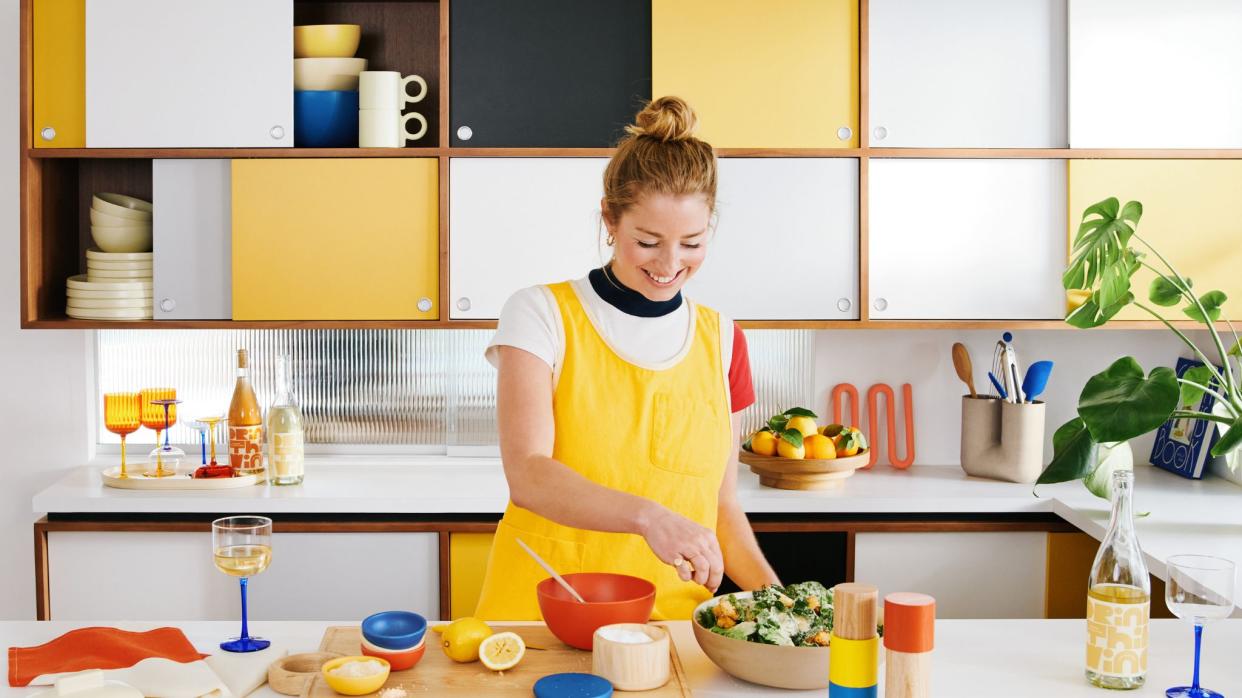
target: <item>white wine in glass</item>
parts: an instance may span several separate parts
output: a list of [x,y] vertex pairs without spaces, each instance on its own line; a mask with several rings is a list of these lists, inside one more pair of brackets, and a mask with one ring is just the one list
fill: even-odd
[[224,573],[239,578],[241,594],[242,628],[240,636],[220,644],[223,650],[233,652],[251,652],[268,648],[270,641],[249,636],[247,617],[247,596],[248,578],[265,570],[270,562],[272,554],[271,542],[272,522],[270,518],[258,516],[235,516],[218,519],[212,523],[212,535],[213,555],[215,566]]

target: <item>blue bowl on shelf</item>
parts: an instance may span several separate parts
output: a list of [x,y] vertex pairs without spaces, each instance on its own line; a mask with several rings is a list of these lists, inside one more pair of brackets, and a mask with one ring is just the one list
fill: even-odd
[[294,147],[356,147],[358,143],[359,96],[357,91],[294,91]]
[[361,622],[361,634],[370,643],[385,650],[403,651],[414,647],[423,640],[427,629],[427,620],[419,614],[407,611],[384,611],[369,616]]

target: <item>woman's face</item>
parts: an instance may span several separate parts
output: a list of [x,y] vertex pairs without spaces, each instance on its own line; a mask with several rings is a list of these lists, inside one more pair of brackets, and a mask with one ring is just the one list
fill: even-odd
[[671,300],[695,273],[705,257],[709,234],[710,209],[704,194],[675,195],[654,193],[640,195],[634,205],[625,210],[617,220],[604,219],[610,234],[615,241],[611,270],[621,283],[654,301]]

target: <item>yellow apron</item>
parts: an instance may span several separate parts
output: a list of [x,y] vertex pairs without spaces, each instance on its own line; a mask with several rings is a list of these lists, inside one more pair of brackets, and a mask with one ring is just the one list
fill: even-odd
[[[731,447],[731,424],[727,389],[722,372],[719,317],[713,310],[690,303],[693,322],[691,347],[680,361],[659,371],[633,365],[617,355],[594,328],[570,282],[549,286],[561,312],[566,345],[562,369],[553,396],[555,435],[553,457],[598,484],[651,499],[714,531],[716,527],[718,495]],[[648,579],[658,587],[653,619],[688,619],[696,605],[711,596],[703,586],[679,580],[676,569],[658,559],[640,535],[591,531],[560,525],[510,502],[497,528],[475,616],[488,620],[540,620],[535,587],[547,575],[514,541],[519,537],[562,574],[580,572],[617,572]]]

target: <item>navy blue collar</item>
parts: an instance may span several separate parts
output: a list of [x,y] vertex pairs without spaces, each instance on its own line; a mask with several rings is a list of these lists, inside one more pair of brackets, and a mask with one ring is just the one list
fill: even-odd
[[624,313],[640,317],[660,317],[673,312],[681,306],[682,298],[680,291],[672,299],[665,301],[652,301],[642,294],[627,287],[618,281],[608,266],[590,271],[588,278],[594,290],[603,300]]

